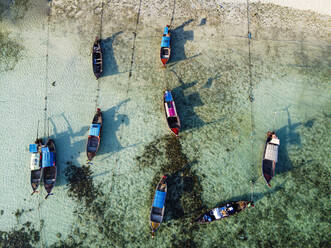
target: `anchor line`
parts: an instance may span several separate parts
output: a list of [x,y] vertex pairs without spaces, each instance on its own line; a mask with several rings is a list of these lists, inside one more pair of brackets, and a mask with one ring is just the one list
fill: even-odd
[[[132,74],[132,70],[134,62],[135,46],[136,38],[137,34],[137,30],[139,22],[140,17],[141,7],[142,0],[140,0],[139,4],[139,8],[138,10],[136,23],[135,30],[133,33],[133,38],[132,53],[130,66],[129,75],[129,79],[131,78]],[[129,86],[128,84],[128,88],[127,92],[129,90]]]
[[250,112],[251,132],[251,160],[252,166],[254,165],[253,146],[254,125],[253,108],[253,104],[254,98],[253,93],[253,89],[252,70],[251,48],[251,42],[250,23],[250,17],[249,19],[250,11],[249,0],[247,0],[247,29],[248,49],[248,58],[249,78],[249,86],[250,84],[249,91],[249,95],[248,97],[250,101]]
[[[251,42],[250,21],[250,5],[249,0],[247,0],[247,29],[248,49],[248,59],[249,79],[249,89],[248,96],[250,103],[250,108],[251,136],[251,166],[254,167],[255,165],[254,152],[253,154],[254,148],[254,138],[253,140],[254,132],[254,126],[255,128],[254,122],[253,111],[254,113],[253,104],[254,100],[253,89],[254,89],[252,73],[252,68],[251,47]],[[251,181],[252,185],[251,190],[251,201],[253,201],[255,183],[262,177],[260,176],[257,180],[253,181],[252,179]]]
[[[95,110],[98,106],[98,105],[100,94],[100,82],[101,78],[99,77],[97,80],[96,98],[95,101]],[[104,6],[104,2],[102,2],[101,14],[100,21],[99,40],[100,39],[101,41],[102,35],[103,19]]]
[[[50,27],[51,13],[52,5],[52,1],[50,1],[49,4],[49,8],[47,11],[47,22],[46,43],[46,51],[45,66],[45,70],[44,91],[44,110],[43,108],[44,116],[44,137],[45,139],[47,134],[49,138],[49,128],[48,107],[48,92],[49,70],[48,71],[49,64],[49,47]],[[46,247],[46,243],[44,237],[43,225],[42,220],[41,206],[42,202],[41,194],[41,190],[40,188],[40,193],[38,197],[38,205],[37,209],[39,221],[40,229],[40,239],[42,247]],[[39,127],[39,119],[38,121],[38,129]]]
[[173,6],[173,10],[172,15],[169,26],[170,30],[172,26],[173,25],[175,12],[176,0],[174,0]]
[[45,72],[44,89],[44,137],[46,137],[46,128],[47,116],[48,98],[48,79],[49,81],[48,75],[49,57],[49,18],[51,17],[48,17],[47,26],[47,32],[46,49],[46,56],[45,67],[46,65]]
[[97,87],[96,91],[97,91],[95,102],[95,109],[99,108],[98,107],[98,102],[100,95],[100,77],[97,81]]

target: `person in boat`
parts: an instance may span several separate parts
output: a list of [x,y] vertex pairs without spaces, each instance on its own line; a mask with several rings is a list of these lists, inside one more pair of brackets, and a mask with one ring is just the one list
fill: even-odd
[[206,214],[205,213],[204,217],[203,217],[205,222],[211,222],[212,220],[211,216],[210,216]]
[[234,212],[234,208],[231,206],[230,205],[227,209],[228,214],[233,214]]

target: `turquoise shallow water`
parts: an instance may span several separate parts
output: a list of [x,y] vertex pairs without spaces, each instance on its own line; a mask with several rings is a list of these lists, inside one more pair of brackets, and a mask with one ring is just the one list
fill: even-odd
[[[0,79],[2,129],[1,163],[0,242],[3,247],[191,247],[299,247],[325,247],[329,246],[330,212],[330,166],[328,162],[330,158],[330,54],[330,17],[268,4],[250,4],[248,20],[246,2],[224,4],[221,9],[216,3],[173,1],[117,1],[99,4],[53,1],[50,13],[48,3],[43,1],[15,1],[14,5],[1,1],[0,42],[1,46]],[[31,197],[28,144],[35,139],[39,119],[39,136],[53,138],[57,147],[59,174],[53,196],[44,201],[45,191]],[[256,207],[225,220],[205,226],[188,225],[191,220],[207,209],[229,201],[251,199],[256,202]],[[275,130],[281,141],[278,165],[271,189],[266,187],[261,177],[261,159],[267,130]],[[155,238],[151,239],[149,224],[149,213],[156,184],[164,172],[169,175],[165,220]],[[85,145],[88,131],[96,106],[103,110],[104,122],[100,151],[90,167],[86,167]],[[164,118],[162,99],[164,89],[172,89],[182,125],[182,131],[179,140],[171,136]],[[90,59],[91,45],[100,28],[101,19],[105,66],[104,76],[97,82],[91,70]],[[172,57],[166,69],[161,67],[159,59],[160,36],[163,26],[170,22],[173,30]],[[249,30],[252,40],[246,39]]]

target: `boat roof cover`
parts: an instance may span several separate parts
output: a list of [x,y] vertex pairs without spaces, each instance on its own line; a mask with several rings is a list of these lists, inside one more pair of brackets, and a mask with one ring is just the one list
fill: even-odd
[[165,47],[169,48],[170,46],[170,37],[168,36],[163,36],[162,39],[161,43],[161,47]]
[[99,136],[101,125],[99,124],[91,124],[90,128],[89,135],[94,136]]
[[272,138],[270,142],[268,142],[276,145],[279,145],[280,144],[280,140],[277,138]]
[[42,165],[43,169],[45,167],[49,167],[53,166],[54,160],[54,153],[49,151],[49,148],[47,147],[42,147]]
[[40,154],[34,153],[31,155],[30,168],[31,170],[35,170],[39,169],[40,165],[39,167],[39,160],[40,162],[39,155]]
[[170,91],[166,91],[164,97],[165,97],[165,101],[168,102],[173,101],[173,99]]
[[278,155],[278,145],[271,144],[269,143],[266,148],[265,157],[264,159],[271,160],[271,161],[275,161],[275,163],[277,163]]
[[162,208],[164,207],[164,204],[166,196],[166,192],[159,191],[157,190],[154,198],[153,207]]
[[38,149],[37,148],[37,144],[29,144],[29,152],[34,153],[36,153]]
[[221,219],[222,218],[222,214],[220,213],[220,209],[218,208],[214,209],[213,208],[213,213],[215,217],[215,219]]
[[169,28],[166,26],[164,29],[164,33],[162,34],[167,35],[169,32]]

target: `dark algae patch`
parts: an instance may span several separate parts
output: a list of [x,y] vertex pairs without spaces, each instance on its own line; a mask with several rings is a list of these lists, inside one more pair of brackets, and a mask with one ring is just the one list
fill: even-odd
[[[31,222],[28,221],[22,224],[18,224],[14,227],[14,228],[8,231],[0,231],[0,247],[2,248],[6,248],[19,247],[26,248],[35,247],[38,243],[40,240],[40,233],[34,227]],[[18,223],[20,218],[24,212],[24,210],[18,210],[13,214],[16,216],[17,220]]]
[[10,34],[9,32],[5,30],[0,26],[0,45],[1,49],[0,54],[0,72],[2,72],[14,69],[16,64],[19,60],[23,49],[23,46],[16,41],[11,38],[10,39]]
[[91,170],[89,166],[84,165],[81,167],[73,166],[70,162],[66,163],[71,165],[66,168],[65,175],[67,179],[69,188],[68,189],[68,196],[73,198],[80,203],[84,203],[87,206],[93,202],[97,194],[97,190],[94,186],[92,176],[93,172]]
[[[69,166],[66,170],[65,173],[68,183],[68,196],[75,200],[78,204],[74,212],[76,219],[77,226],[73,227],[72,231],[64,240],[59,240],[49,247],[91,247],[96,246],[101,243],[104,245],[105,243],[110,247],[124,247],[127,239],[122,235],[121,220],[124,216],[113,214],[110,204],[111,200],[102,192],[102,186],[94,183],[92,169],[88,166],[77,167],[68,161]],[[62,235],[61,233],[57,233],[56,238],[61,239]],[[138,237],[132,237],[132,239],[138,239]]]

